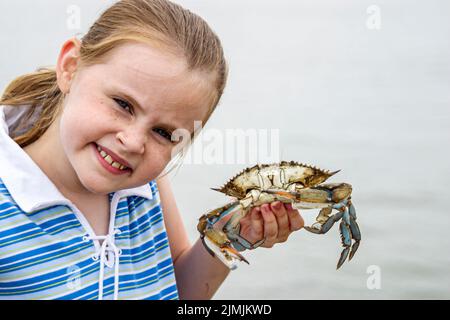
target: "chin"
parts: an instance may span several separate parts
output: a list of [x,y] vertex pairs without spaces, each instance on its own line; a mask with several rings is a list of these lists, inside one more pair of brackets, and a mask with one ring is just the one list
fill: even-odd
[[118,190],[115,190],[114,186],[110,185],[108,187],[108,183],[100,181],[92,177],[89,177],[85,179],[80,178],[80,181],[82,185],[83,185],[85,189],[94,194],[101,195],[106,195],[112,192]]

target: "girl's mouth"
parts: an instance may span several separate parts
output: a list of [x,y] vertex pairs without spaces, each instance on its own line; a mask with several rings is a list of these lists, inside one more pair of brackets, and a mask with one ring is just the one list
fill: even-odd
[[103,167],[109,172],[113,174],[118,175],[129,173],[133,170],[113,160],[111,156],[101,149],[97,144],[93,143],[92,146],[97,158],[102,166]]

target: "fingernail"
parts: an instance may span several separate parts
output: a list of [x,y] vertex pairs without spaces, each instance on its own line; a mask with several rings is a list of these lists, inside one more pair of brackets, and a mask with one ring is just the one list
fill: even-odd
[[280,209],[282,205],[281,202],[276,202],[273,204],[273,208],[276,209]]

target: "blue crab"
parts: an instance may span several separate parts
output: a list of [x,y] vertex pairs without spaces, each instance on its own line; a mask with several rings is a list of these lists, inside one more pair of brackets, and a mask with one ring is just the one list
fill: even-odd
[[[356,219],[356,212],[351,200],[352,186],[347,183],[323,183],[339,171],[332,172],[319,169],[315,167],[291,161],[291,162],[282,161],[274,164],[260,164],[244,170],[231,179],[222,187],[214,190],[235,198],[236,200],[209,212],[200,217],[197,227],[204,245],[210,254],[219,258],[231,269],[237,268],[236,261],[249,262],[239,253],[247,249],[255,249],[264,243],[264,238],[252,244],[240,235],[240,220],[250,211],[252,207],[275,201],[292,204],[295,209],[321,209],[313,225],[304,227],[307,231],[317,234],[326,234],[336,222],[341,221],[339,225],[343,249],[337,264],[338,270],[347,259],[352,259],[360,244],[361,234]],[[229,215],[230,217],[226,224],[221,228],[217,228],[218,222]],[[338,211],[333,214],[333,209]]]

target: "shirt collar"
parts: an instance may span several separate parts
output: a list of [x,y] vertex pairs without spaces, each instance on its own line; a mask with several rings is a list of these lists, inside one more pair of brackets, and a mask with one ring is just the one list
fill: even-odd
[[[48,207],[58,205],[71,205],[72,203],[68,199],[63,196],[53,183],[33,160],[29,156],[9,135],[9,128],[14,124],[12,119],[16,119],[20,118],[20,111],[24,115],[23,108],[6,106],[0,106],[0,176],[8,191],[14,200],[24,212],[28,213]],[[120,190],[116,192],[120,198],[128,196],[139,196],[151,200],[153,196],[150,185],[146,185],[134,188]]]

